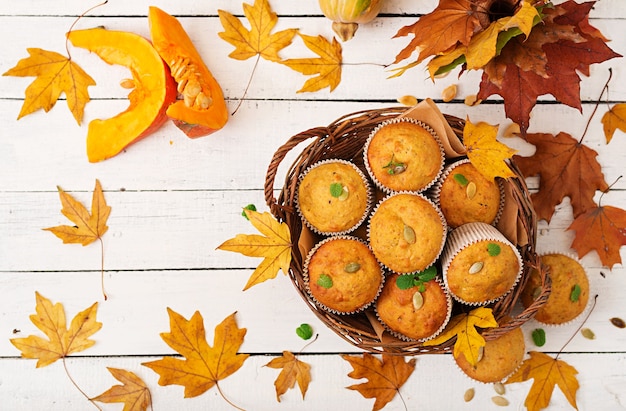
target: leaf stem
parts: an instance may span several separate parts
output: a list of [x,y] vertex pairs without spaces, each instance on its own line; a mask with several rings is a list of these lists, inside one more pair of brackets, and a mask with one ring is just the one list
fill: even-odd
[[596,294],[593,301],[591,308],[584,319],[573,334],[568,339],[558,352],[555,357],[556,361],[560,355],[565,348],[573,339],[578,333],[583,326],[587,321],[589,317],[593,311],[597,302],[598,295]]
[[97,237],[100,243],[101,253],[101,288],[104,300],[106,301],[108,298],[108,296],[105,289],[104,280],[104,246],[103,241],[101,237]]
[[65,372],[67,376],[70,381],[81,394],[90,402],[100,411],[102,411],[102,409],[79,387],[75,380],[71,376],[67,367],[66,361],[66,357],[64,355],[62,358],[62,362]]
[[589,128],[591,121],[595,114],[599,106],[600,102],[601,99],[605,91],[608,90],[608,86],[610,81],[612,77],[612,68],[609,68],[609,76],[596,102],[596,104],[587,122],[586,126],[580,139],[578,143],[578,144],[582,144],[582,142]]
[[[100,3],[93,6],[85,11],[80,15],[76,18],[69,28],[68,33],[70,33],[79,20],[85,16],[86,14],[90,12],[96,8],[104,5],[108,3],[108,0],[104,0],[104,1]],[[71,55],[69,49],[69,40],[67,35],[66,34],[66,39],[65,46],[68,57],[71,61]]]
[[245,411],[245,409],[239,407],[229,400],[222,391],[220,386],[218,382],[215,383],[217,384],[215,384],[218,391],[222,398],[230,405],[236,409],[241,411]]
[[245,97],[246,96],[252,81],[253,76],[256,70],[260,60],[260,54],[257,54],[257,57],[255,62],[247,84],[244,90],[244,92],[237,105],[235,109],[231,114],[232,115],[233,115],[237,112],[241,105]]

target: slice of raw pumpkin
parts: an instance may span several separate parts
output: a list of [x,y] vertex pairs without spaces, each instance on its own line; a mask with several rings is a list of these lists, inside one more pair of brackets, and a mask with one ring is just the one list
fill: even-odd
[[125,66],[130,70],[134,87],[128,96],[130,103],[126,110],[109,119],[96,119],[89,122],[87,140],[87,154],[90,162],[98,162],[114,156],[131,144],[152,133],[168,120],[166,109],[176,98],[176,86],[160,56],[147,39],[130,32],[108,30],[103,28],[87,29],[68,32],[68,38],[74,46],[86,49],[95,53],[107,63]]
[[195,138],[210,134],[222,128],[228,120],[228,113],[222,90],[219,84],[205,64],[193,43],[180,23],[176,18],[156,7],[150,6],[148,15],[152,42],[154,47],[169,66],[173,77],[176,82],[180,99],[168,107],[167,114],[180,129],[189,137]]

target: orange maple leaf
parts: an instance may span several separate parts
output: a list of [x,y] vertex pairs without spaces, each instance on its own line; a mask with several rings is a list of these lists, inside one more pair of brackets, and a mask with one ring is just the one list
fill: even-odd
[[112,376],[123,384],[121,385],[115,385],[106,391],[90,400],[106,403],[124,403],[123,411],[145,411],[151,403],[151,396],[148,388],[143,381],[135,373],[121,369],[107,367]]
[[161,338],[173,349],[182,355],[184,359],[168,357],[142,364],[159,374],[159,385],[180,385],[185,387],[184,394],[185,398],[199,396],[214,386],[221,392],[218,382],[235,373],[243,364],[249,355],[237,353],[244,339],[247,329],[238,327],[234,312],[215,327],[214,342],[213,348],[207,343],[202,315],[197,310],[189,321],[169,308],[167,309],[170,319],[170,333],[161,333]]
[[29,57],[20,60],[16,66],[3,73],[3,76],[32,77],[37,77],[27,88],[25,92],[25,99],[17,119],[19,119],[40,109],[48,112],[55,104],[63,91],[66,96],[68,106],[78,124],[81,124],[86,103],[90,100],[87,88],[97,83],[79,66],[67,57],[58,53],[37,48],[28,48]]
[[558,386],[572,406],[577,409],[576,400],[576,394],[579,387],[579,384],[575,376],[578,372],[575,368],[563,361],[551,357],[541,352],[530,351],[530,358],[525,360],[514,374],[506,380],[506,384],[526,381],[532,378],[534,380],[524,403],[528,411],[538,411],[548,406],[555,386]]
[[248,30],[239,19],[230,13],[223,10],[218,10],[220,21],[225,31],[218,34],[222,39],[235,46],[235,50],[228,55],[233,59],[244,60],[257,55],[271,61],[277,62],[281,60],[278,54],[281,50],[290,44],[298,29],[288,29],[273,33],[278,17],[272,10],[267,0],[255,0],[253,6],[243,3],[244,13],[252,28]]
[[582,257],[594,249],[597,252],[603,265],[611,268],[615,264],[621,263],[620,248],[622,245],[626,245],[626,211],[620,208],[609,206],[599,206],[589,210],[575,219],[568,228],[568,230],[574,230],[576,234],[571,246],[577,251],[579,257]]
[[61,213],[76,225],[74,226],[62,225],[43,229],[51,232],[61,239],[66,243],[78,243],[84,246],[88,245],[101,238],[105,234],[108,229],[107,222],[111,209],[106,203],[100,182],[97,179],[92,197],[91,213],[79,202],[70,195],[58,187],[60,198],[62,205]]
[[463,132],[463,142],[467,150],[467,155],[471,163],[488,179],[493,181],[497,177],[507,178],[515,175],[504,160],[511,158],[516,151],[497,141],[497,135],[498,127],[482,122],[475,124],[471,123],[468,117]]
[[626,134],[626,103],[619,103],[621,104],[616,104],[607,111],[603,116],[601,120],[607,145],[611,141],[616,130],[618,129]]
[[476,327],[485,328],[490,328],[499,327],[490,308],[480,307],[473,310],[468,314],[459,314],[452,318],[442,333],[433,339],[424,342],[425,346],[437,345],[447,341],[456,336],[453,352],[455,359],[462,353],[471,365],[475,365],[479,358],[480,349],[485,346],[486,342],[484,338],[477,330]]
[[570,198],[573,209],[574,218],[596,207],[593,198],[597,190],[604,191],[608,189],[600,165],[596,159],[598,153],[580,142],[567,133],[562,132],[554,136],[550,134],[540,133],[527,134],[526,140],[536,146],[536,153],[529,157],[514,156],[514,160],[525,177],[538,175],[540,179],[538,192],[531,195],[532,201],[539,219],[544,219],[549,222],[554,212],[556,205],[560,204],[566,195]]
[[373,411],[381,410],[384,406],[391,401],[415,369],[416,359],[413,358],[405,362],[404,356],[386,354],[382,354],[382,359],[380,360],[372,354],[364,353],[361,357],[342,354],[341,357],[352,365],[353,370],[347,375],[354,379],[360,379],[365,378],[369,381],[359,384],[352,385],[345,388],[358,391],[364,398],[376,398],[375,402],[373,406]]
[[244,209],[245,214],[253,225],[262,235],[251,235],[239,234],[235,237],[223,243],[217,248],[223,250],[237,252],[247,256],[264,258],[252,274],[243,290],[267,280],[275,278],[280,268],[284,274],[288,273],[291,260],[291,242],[289,228],[285,223],[280,223],[268,212],[260,213],[252,210]]
[[102,323],[96,322],[97,303],[78,313],[72,320],[69,329],[67,329],[64,307],[61,303],[52,304],[52,302],[36,292],[36,314],[30,315],[31,322],[46,335],[48,339],[33,335],[23,338],[10,339],[10,342],[21,351],[22,357],[38,359],[37,368],[49,365],[60,359],[68,356],[73,353],[82,351],[94,345],[95,341],[88,338],[102,328]]
[[277,401],[280,402],[280,397],[289,389],[294,387],[297,381],[303,400],[304,398],[311,380],[310,370],[311,366],[305,362],[301,361],[292,353],[288,351],[283,351],[283,356],[275,358],[265,365],[275,369],[282,369],[274,383],[276,389]]
[[298,92],[315,92],[329,86],[331,92],[337,87],[341,80],[342,56],[342,48],[340,43],[333,37],[332,42],[330,42],[322,35],[314,36],[299,34],[306,46],[318,55],[318,58],[285,59],[281,63],[305,75],[318,75],[307,80],[303,86]]

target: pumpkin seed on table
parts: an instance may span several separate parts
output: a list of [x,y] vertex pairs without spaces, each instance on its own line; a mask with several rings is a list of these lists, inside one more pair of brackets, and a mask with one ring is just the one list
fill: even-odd
[[591,329],[587,328],[582,328],[581,330],[581,334],[586,338],[591,340],[595,339],[595,334]]
[[492,397],[492,402],[497,405],[500,406],[507,406],[509,405],[509,401],[505,398],[501,396],[496,396]]
[[494,389],[496,393],[500,395],[504,395],[505,393],[505,388],[504,384],[501,383],[503,382],[497,382],[495,383],[494,384]]
[[470,388],[466,390],[464,394],[464,401],[467,402],[471,401],[474,397],[475,393],[475,389],[474,388]]

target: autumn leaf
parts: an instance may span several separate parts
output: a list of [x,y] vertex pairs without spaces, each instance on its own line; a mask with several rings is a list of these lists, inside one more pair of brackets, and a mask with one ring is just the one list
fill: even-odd
[[88,339],[101,328],[103,324],[96,321],[97,303],[78,313],[71,321],[70,328],[66,328],[66,320],[64,308],[61,303],[52,304],[52,302],[36,292],[36,314],[29,315],[31,322],[46,335],[47,339],[33,335],[23,338],[10,339],[10,342],[21,351],[21,355],[25,358],[38,359],[37,368],[43,367],[51,364],[74,353],[83,351],[94,345],[96,341]]
[[523,361],[519,369],[510,377],[504,382],[507,384],[526,381],[530,379],[534,380],[524,403],[528,411],[538,411],[548,407],[555,386],[558,386],[570,404],[577,409],[576,396],[579,384],[576,378],[577,370],[573,367],[565,362],[551,357],[543,353],[535,351],[529,351],[530,358]]
[[77,243],[86,246],[101,238],[105,234],[108,229],[107,222],[111,209],[106,203],[100,182],[96,179],[96,184],[92,196],[91,213],[79,202],[59,187],[58,190],[62,205],[62,214],[75,224],[74,226],[64,225],[43,229],[51,232],[64,241],[62,243]]
[[404,357],[399,355],[382,354],[381,360],[369,353],[364,353],[361,357],[342,354],[341,357],[352,365],[353,370],[347,375],[354,379],[360,379],[364,378],[368,380],[367,382],[346,387],[349,389],[358,391],[364,398],[375,398],[375,402],[373,406],[373,411],[379,410],[385,407],[395,396],[414,371],[416,362],[415,357],[406,362]]
[[598,153],[594,150],[582,144],[567,133],[561,132],[555,136],[543,133],[535,133],[527,134],[526,140],[537,147],[534,154],[528,157],[514,156],[514,160],[525,177],[539,176],[539,191],[530,195],[539,219],[543,219],[550,222],[556,206],[561,203],[564,197],[569,197],[573,208],[574,218],[596,207],[593,198],[597,190],[606,191],[608,186],[604,179],[601,167],[596,158]]
[[107,367],[112,376],[123,384],[121,385],[115,385],[103,393],[91,399],[97,401],[105,403],[124,403],[123,411],[145,411],[151,403],[151,396],[148,388],[143,381],[134,373],[121,369]]
[[575,218],[567,230],[575,230],[575,237],[571,245],[577,252],[581,258],[593,250],[597,252],[603,265],[611,268],[615,264],[621,263],[620,248],[622,245],[626,245],[626,211],[617,207],[607,206],[599,206],[589,210]]
[[501,143],[496,140],[498,127],[482,122],[475,124],[471,123],[468,117],[463,132],[463,141],[467,151],[467,155],[471,163],[489,180],[494,180],[496,176],[506,178],[515,176],[504,160],[511,158],[516,151]]
[[601,120],[607,145],[611,141],[616,130],[618,129],[626,134],[626,103],[619,103],[621,104],[616,104],[607,111],[603,116]]
[[490,328],[499,327],[490,308],[480,307],[473,310],[468,314],[465,313],[457,315],[452,318],[442,333],[433,339],[423,342],[427,346],[438,345],[447,341],[456,336],[456,341],[454,345],[453,354],[455,358],[463,354],[464,356],[472,366],[476,365],[479,357],[480,348],[485,346],[486,341],[475,327],[486,328]]
[[65,93],[68,107],[79,125],[82,121],[85,105],[90,99],[88,92],[88,87],[96,84],[94,80],[79,66],[67,57],[58,53],[37,48],[28,48],[29,57],[20,60],[16,66],[3,73],[3,76],[30,77],[37,77],[25,90],[25,99],[17,119],[19,119],[40,109],[47,112],[55,105],[61,94]]
[[294,388],[297,381],[303,400],[311,380],[310,369],[310,365],[300,360],[292,353],[288,351],[283,351],[283,355],[270,361],[266,366],[276,369],[282,369],[274,383],[276,389],[277,401],[280,402],[280,397],[289,389]]
[[281,60],[278,54],[284,48],[290,44],[298,29],[288,29],[273,33],[278,17],[272,10],[267,0],[255,0],[253,6],[243,2],[244,14],[250,24],[250,29],[246,28],[239,19],[230,13],[223,10],[218,10],[220,21],[225,30],[217,34],[223,39],[235,47],[234,51],[229,54],[232,59],[245,60],[257,54],[267,60],[277,62]]
[[159,374],[159,385],[180,385],[185,388],[184,393],[185,398],[194,397],[202,394],[214,386],[221,392],[218,382],[237,372],[249,355],[237,353],[244,339],[247,329],[238,327],[234,313],[227,317],[215,328],[214,341],[213,347],[209,346],[206,339],[202,315],[196,311],[189,321],[169,308],[167,308],[170,320],[170,333],[161,333],[161,338],[173,349],[185,358],[167,357],[142,364]]
[[280,223],[268,212],[261,213],[251,210],[243,210],[253,226],[263,235],[251,235],[239,234],[235,237],[221,244],[218,249],[240,253],[246,256],[257,257],[263,257],[262,261],[253,272],[246,285],[244,290],[267,280],[275,278],[280,268],[286,276],[288,272],[291,260],[291,242],[289,228],[285,223]]
[[324,36],[310,36],[298,33],[308,48],[320,57],[316,58],[286,59],[282,61],[283,64],[305,75],[318,75],[307,80],[302,88],[297,92],[315,92],[329,86],[331,93],[337,86],[341,80],[342,48],[340,43],[333,37],[332,42],[329,42]]

